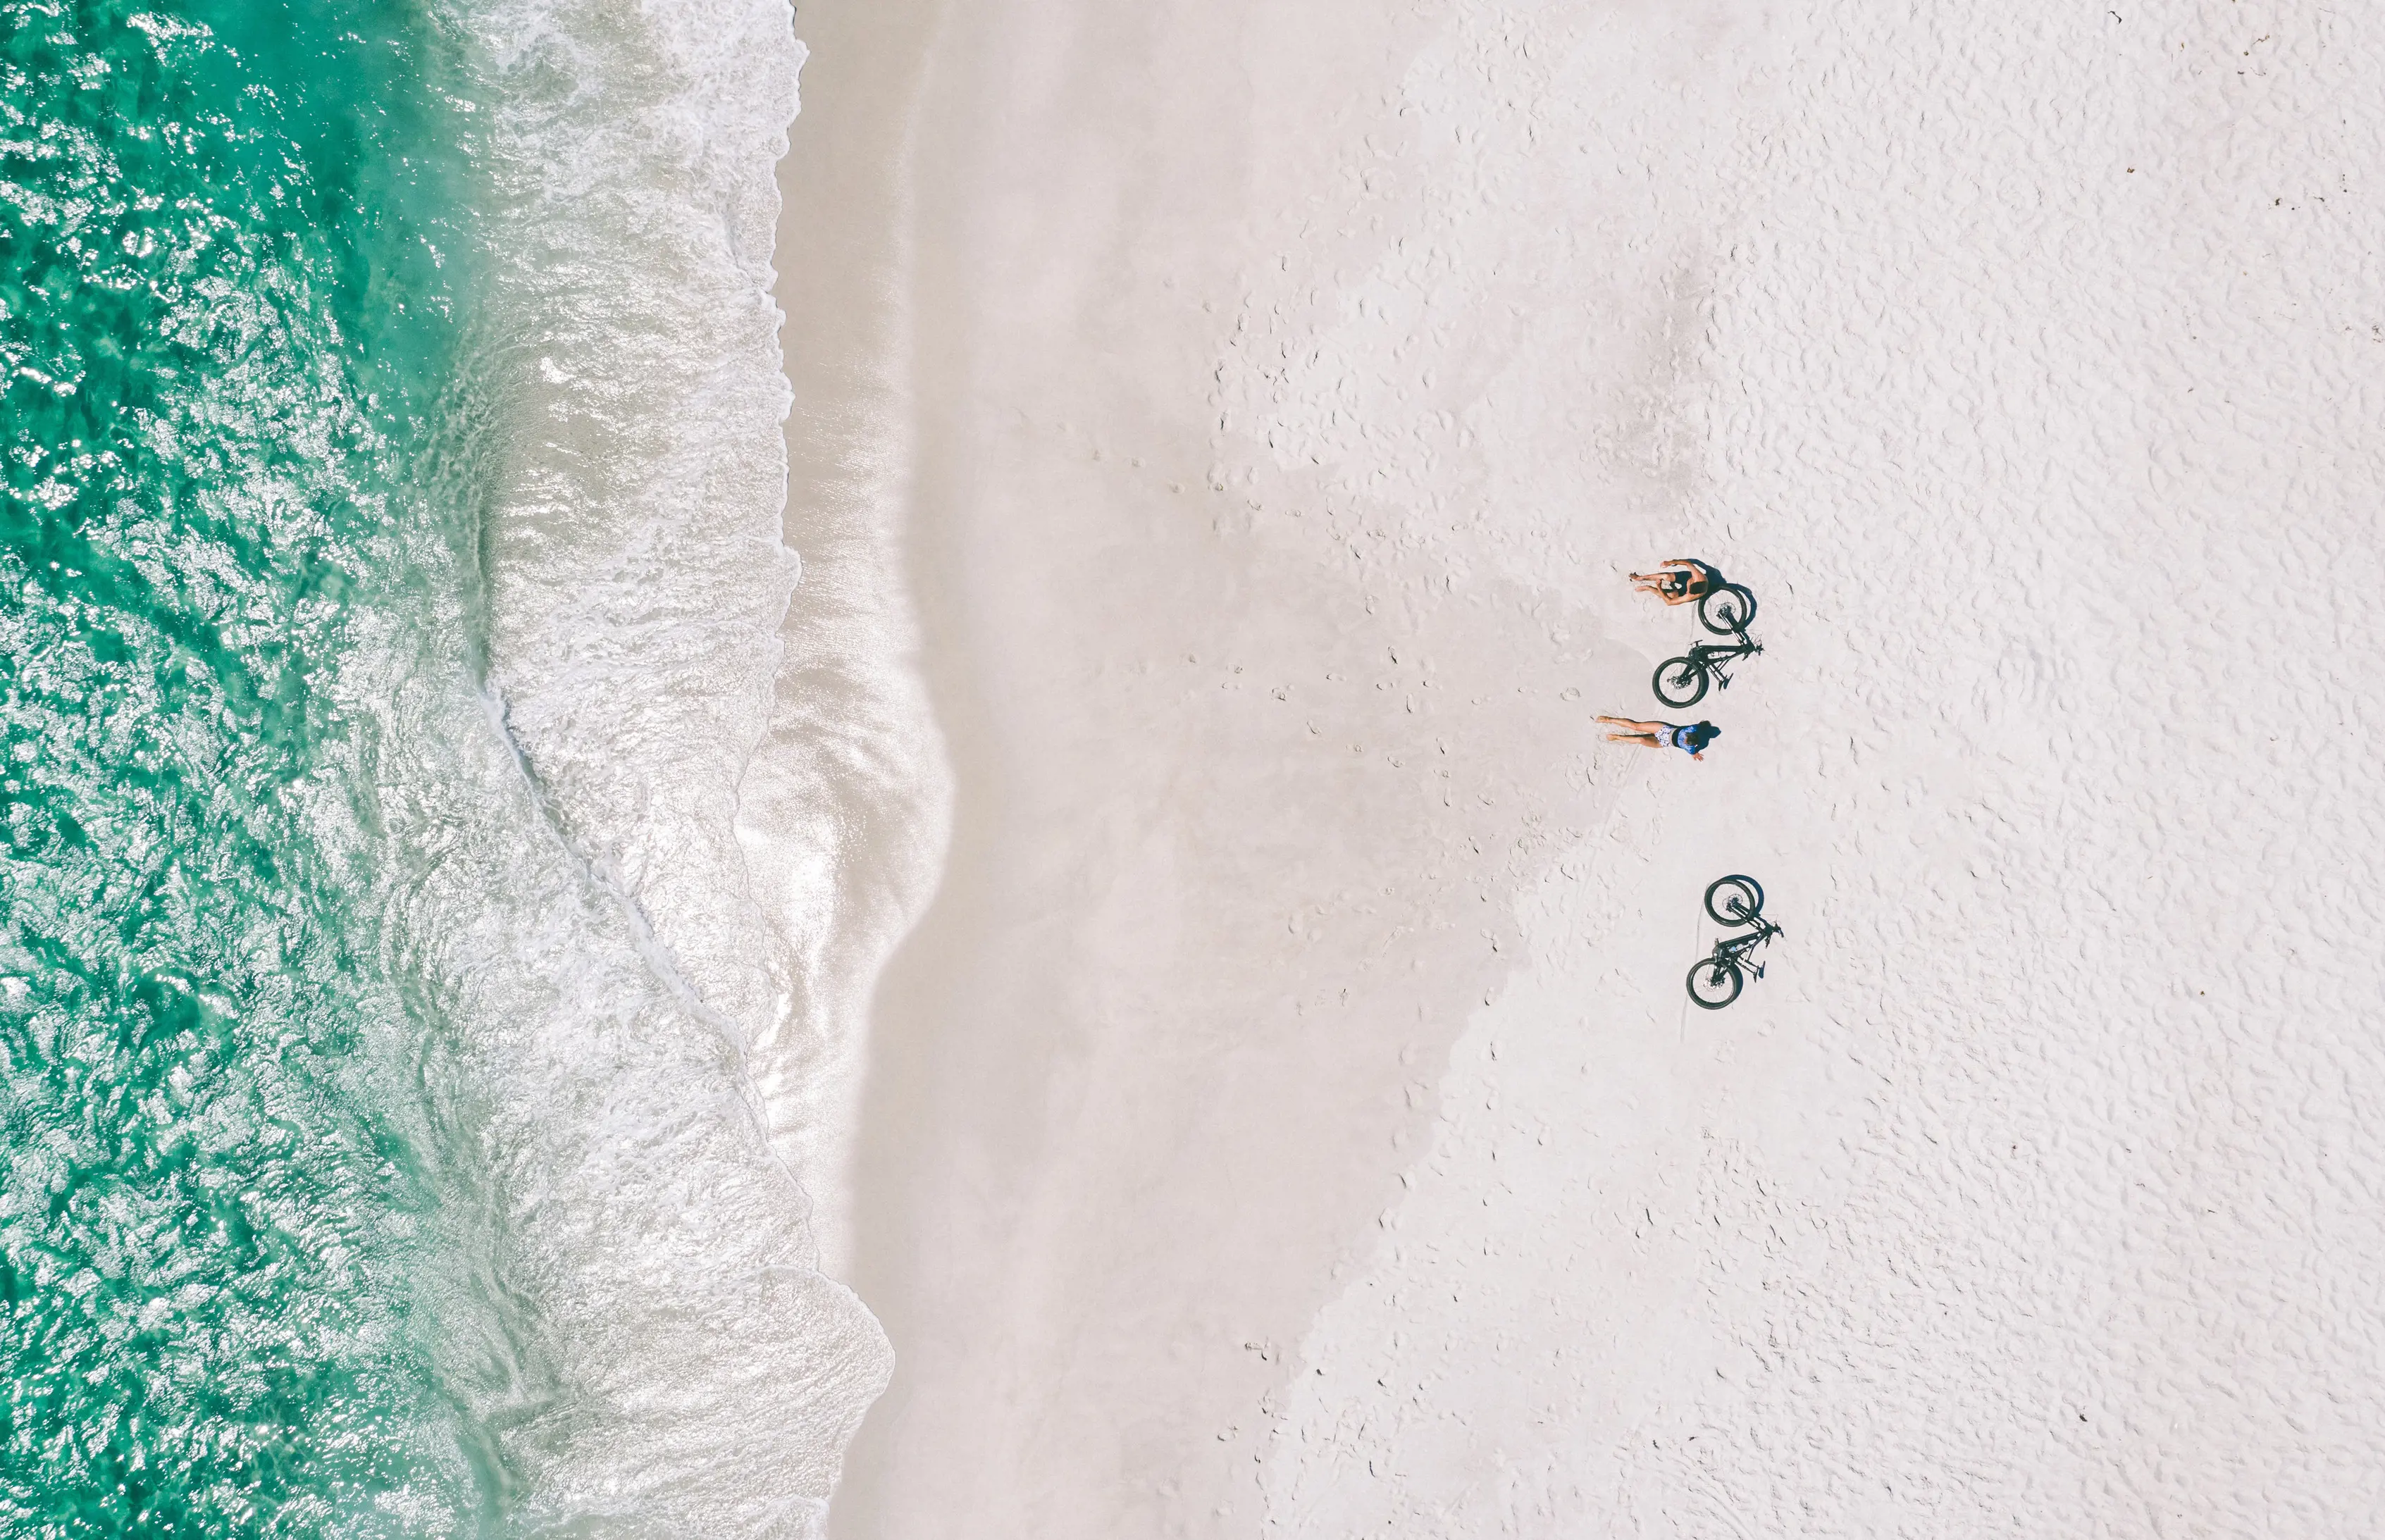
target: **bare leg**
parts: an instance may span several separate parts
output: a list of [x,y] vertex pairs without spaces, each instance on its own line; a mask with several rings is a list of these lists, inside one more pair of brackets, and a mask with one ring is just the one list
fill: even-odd
[[1674,588],[1686,580],[1694,581],[1698,575],[1692,570],[1680,568],[1678,564],[1667,563],[1653,573],[1633,573],[1630,575],[1635,588],[1658,597],[1669,605],[1683,602],[1683,596]]
[[1633,743],[1652,748],[1660,747],[1657,739],[1654,735],[1642,733],[1612,733],[1605,735],[1608,741]]
[[1629,729],[1633,734],[1654,737],[1670,729],[1670,724],[1655,722],[1645,722],[1607,715],[1600,715],[1595,720]]

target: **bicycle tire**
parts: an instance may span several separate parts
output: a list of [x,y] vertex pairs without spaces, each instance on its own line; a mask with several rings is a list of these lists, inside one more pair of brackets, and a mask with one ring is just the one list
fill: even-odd
[[1762,913],[1764,894],[1760,884],[1751,877],[1735,874],[1715,880],[1705,891],[1704,901],[1706,913],[1717,923],[1729,926],[1743,925],[1752,923]]
[[1729,584],[1710,590],[1699,600],[1698,614],[1701,624],[1711,633],[1723,636],[1744,633],[1755,615],[1756,602],[1751,591],[1742,585]]
[[[1686,978],[1687,991],[1692,1002],[1704,1009],[1715,1012],[1734,1002],[1743,988],[1744,977],[1735,962],[1717,956],[1708,956],[1692,966]],[[1701,976],[1709,980],[1707,993],[1701,993]]]
[[[1710,683],[1708,670],[1703,662],[1690,657],[1677,657],[1661,664],[1653,677],[1652,687],[1657,699],[1667,707],[1686,708],[1701,701],[1707,692]],[[1675,676],[1678,681],[1673,690],[1667,691],[1667,676]]]

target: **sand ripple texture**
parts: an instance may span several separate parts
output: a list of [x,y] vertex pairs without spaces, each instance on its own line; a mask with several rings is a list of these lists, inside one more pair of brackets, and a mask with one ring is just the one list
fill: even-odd
[[[2173,3],[2102,6],[1809,4],[1585,18],[1533,7],[1464,7],[1466,45],[1407,78],[1406,112],[1456,114],[1467,90],[1540,81],[1544,106],[1478,116],[1430,161],[1351,162],[1350,194],[1422,164],[1459,192],[1385,216],[1377,298],[1310,324],[1257,300],[1261,346],[1330,381],[1374,310],[1422,316],[1479,265],[1402,271],[1440,239],[1523,248],[1551,212],[1512,194],[1568,152],[1605,165],[1624,266],[1680,258],[1651,316],[1691,316],[1683,385],[1647,409],[1679,496],[1605,517],[1619,561],[1707,552],[1763,594],[1766,655],[1704,709],[1727,729],[1708,764],[1622,754],[1618,804],[1518,905],[1528,960],[1476,1015],[1440,1085],[1438,1123],[1374,1248],[1300,1345],[1249,1470],[1272,1534],[1320,1536],[2362,1536],[2385,1532],[2385,1137],[2365,1111],[2381,1097],[2377,663],[2385,325],[2375,239],[2385,125],[2385,18],[2366,8]],[[1695,919],[1704,883],[1736,869],[1761,876],[1786,932],[1770,975],[1724,1014],[1688,1011],[1679,978],[1714,933]],[[1298,382],[1242,396],[1286,462],[1367,454]],[[1655,659],[1692,637],[1685,615],[1638,614],[1605,575],[1604,602]],[[1665,60],[1601,99],[1557,91],[1596,57]],[[1564,390],[1505,361],[1448,343],[1492,391]],[[1686,143],[1704,159],[1668,192],[1668,160]]]

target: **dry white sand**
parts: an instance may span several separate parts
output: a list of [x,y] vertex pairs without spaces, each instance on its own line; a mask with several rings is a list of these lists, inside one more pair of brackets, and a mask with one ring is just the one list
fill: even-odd
[[[2363,1109],[2384,1090],[2374,694],[2385,348],[2375,183],[2385,143],[2385,18],[2354,7],[1571,4],[1009,0],[933,9],[819,0],[788,191],[791,217],[842,230],[782,248],[801,414],[808,313],[860,316],[842,342],[904,427],[868,496],[904,510],[930,692],[958,774],[948,868],[879,998],[846,1274],[888,1326],[899,1366],[852,1453],[830,1527],[842,1540],[1194,1535],[2369,1535],[2385,1523],[2385,1135]],[[1645,681],[1693,624],[1628,592],[1621,573],[1687,550],[1755,588],[1767,652],[1695,714],[1662,713]],[[1685,1006],[1704,883],[1756,874],[1787,933],[1742,1001],[1717,1015]],[[1722,724],[1705,764],[1604,743],[1597,711]]]

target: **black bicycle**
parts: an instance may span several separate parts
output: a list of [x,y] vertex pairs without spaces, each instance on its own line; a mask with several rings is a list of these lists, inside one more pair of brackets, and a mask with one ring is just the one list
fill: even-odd
[[1698,613],[1701,623],[1713,634],[1723,636],[1743,633],[1756,614],[1756,602],[1751,591],[1742,585],[1728,584],[1713,588],[1699,599]]
[[1727,689],[1730,681],[1722,664],[1763,652],[1763,646],[1740,630],[1734,642],[1726,645],[1694,642],[1685,656],[1668,659],[1655,670],[1652,687],[1658,700],[1669,707],[1687,708],[1703,699],[1713,683]]
[[1750,927],[1717,941],[1712,953],[1692,967],[1686,981],[1690,999],[1703,1009],[1719,1010],[1732,1003],[1742,990],[1747,972],[1761,979],[1765,966],[1751,961],[1753,951],[1782,933],[1781,928],[1761,916],[1765,894],[1753,877],[1734,874],[1716,880],[1706,890],[1704,903],[1709,916],[1723,925]]

